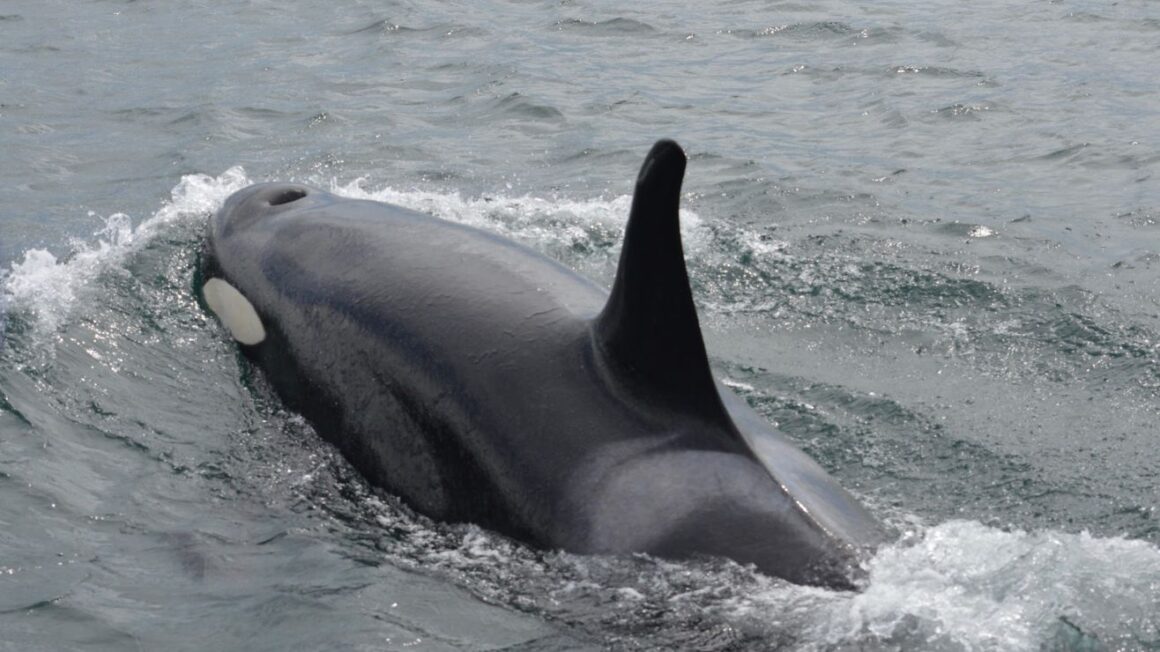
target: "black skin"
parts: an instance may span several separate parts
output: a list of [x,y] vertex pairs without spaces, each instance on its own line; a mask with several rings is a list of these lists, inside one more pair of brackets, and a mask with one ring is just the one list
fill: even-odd
[[611,294],[548,258],[502,237],[383,203],[346,199],[313,188],[290,184],[259,184],[233,194],[211,221],[199,277],[226,279],[254,304],[269,335],[262,343],[241,348],[262,370],[287,405],[303,414],[369,481],[399,495],[417,510],[437,520],[477,523],[532,545],[581,553],[646,552],[666,557],[725,556],[790,581],[846,589],[856,587],[859,559],[885,539],[881,525],[820,468],[712,377],[684,265],[677,213],[686,157],[673,141],[660,141],[647,156],[638,179],[617,278]]

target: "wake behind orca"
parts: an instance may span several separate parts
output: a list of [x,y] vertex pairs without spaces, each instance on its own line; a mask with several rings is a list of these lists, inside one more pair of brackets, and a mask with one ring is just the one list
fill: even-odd
[[257,184],[233,194],[211,220],[197,283],[204,299],[290,408],[300,411],[370,481],[402,497],[417,511],[445,522],[472,522],[539,547],[582,553],[644,552],[664,557],[724,556],[794,582],[853,588],[861,556],[885,538],[881,525],[816,463],[787,441],[712,375],[692,297],[679,233],[678,210],[686,159],[678,144],[664,139],[652,147],[639,172],[615,282],[610,293],[541,254],[496,235],[384,203],[349,199],[296,184]]

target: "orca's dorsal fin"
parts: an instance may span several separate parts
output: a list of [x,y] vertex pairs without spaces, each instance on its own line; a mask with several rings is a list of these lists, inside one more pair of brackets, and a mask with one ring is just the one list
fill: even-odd
[[660,140],[653,146],[643,163],[637,180],[615,280],[607,303],[593,323],[593,335],[603,354],[619,372],[631,375],[634,386],[642,386],[648,394],[681,405],[683,409],[710,420],[729,419],[718,393],[708,361],[686,268],[681,239],[678,214],[686,157],[679,145],[672,140]]

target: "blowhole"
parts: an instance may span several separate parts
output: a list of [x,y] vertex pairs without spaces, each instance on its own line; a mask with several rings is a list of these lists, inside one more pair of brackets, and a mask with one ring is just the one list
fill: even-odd
[[288,188],[277,193],[269,198],[269,205],[274,206],[288,204],[303,198],[308,194],[305,190],[298,188]]

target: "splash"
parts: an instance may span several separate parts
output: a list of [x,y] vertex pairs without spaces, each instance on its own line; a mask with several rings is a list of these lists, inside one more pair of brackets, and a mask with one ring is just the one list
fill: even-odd
[[29,313],[34,332],[42,336],[58,331],[67,321],[84,290],[101,274],[124,269],[120,266],[131,255],[176,223],[202,219],[218,207],[228,195],[249,183],[242,167],[234,167],[217,177],[202,175],[186,175],[172,191],[170,199],[153,215],[134,228],[130,216],[121,212],[103,218],[103,226],[88,240],[74,240],[68,244],[69,253],[61,258],[46,249],[30,249],[5,273],[0,295],[10,310]]
[[847,594],[797,587],[775,586],[730,602],[725,609],[730,617],[753,623],[792,624],[806,649],[841,649],[854,643],[860,649],[964,649],[997,650],[1032,649],[1092,649],[1160,642],[1160,549],[1148,542],[1119,538],[1097,538],[1084,533],[1005,531],[971,521],[951,521],[917,532],[882,550],[869,562],[870,580],[861,593]]
[[[102,218],[103,226],[88,239],[70,241],[67,255],[59,258],[48,249],[29,249],[0,279],[0,307],[7,303],[10,309],[27,313],[35,331],[41,335],[58,332],[67,322],[86,289],[102,274],[123,272],[124,261],[175,224],[201,221],[218,209],[229,195],[252,182],[241,167],[232,167],[220,176],[188,175],[172,190],[171,196],[157,212],[134,227],[130,216],[121,212]],[[526,196],[511,198],[496,195],[467,200],[457,193],[418,190],[366,189],[362,179],[343,184],[330,182],[331,190],[340,196],[389,202],[445,219],[499,233],[534,246],[563,259],[574,253],[573,262],[583,261],[594,250],[615,254],[632,199],[626,195],[609,200],[567,201]],[[687,251],[696,251],[709,245],[701,219],[692,211],[681,211],[681,223]]]
[[[347,184],[331,183],[331,191],[342,196],[391,203],[459,223],[502,234],[508,237],[550,249],[564,247],[578,249],[601,247],[616,249],[631,207],[632,196],[624,195],[608,200],[575,201],[528,196],[508,197],[493,195],[470,199],[459,194],[417,190],[403,191],[388,187],[376,190],[366,189],[364,180],[357,179]],[[708,244],[707,230],[701,218],[694,212],[682,209],[680,213],[682,239],[687,250],[697,251]]]
[[974,521],[954,520],[931,526],[913,525],[899,542],[884,547],[867,564],[870,578],[859,593],[793,585],[726,560],[672,561],[641,555],[609,557],[537,552],[473,526],[450,527],[419,523],[392,505],[373,500],[358,500],[359,508],[371,511],[376,525],[408,535],[395,537],[388,555],[401,564],[450,574],[487,599],[565,621],[586,622],[603,637],[613,630],[647,648],[682,648],[704,628],[730,632],[737,642],[749,642],[754,649],[843,650],[1034,650],[1154,649],[1160,641],[1160,548],[1145,541],[1048,530],[1003,530]]

